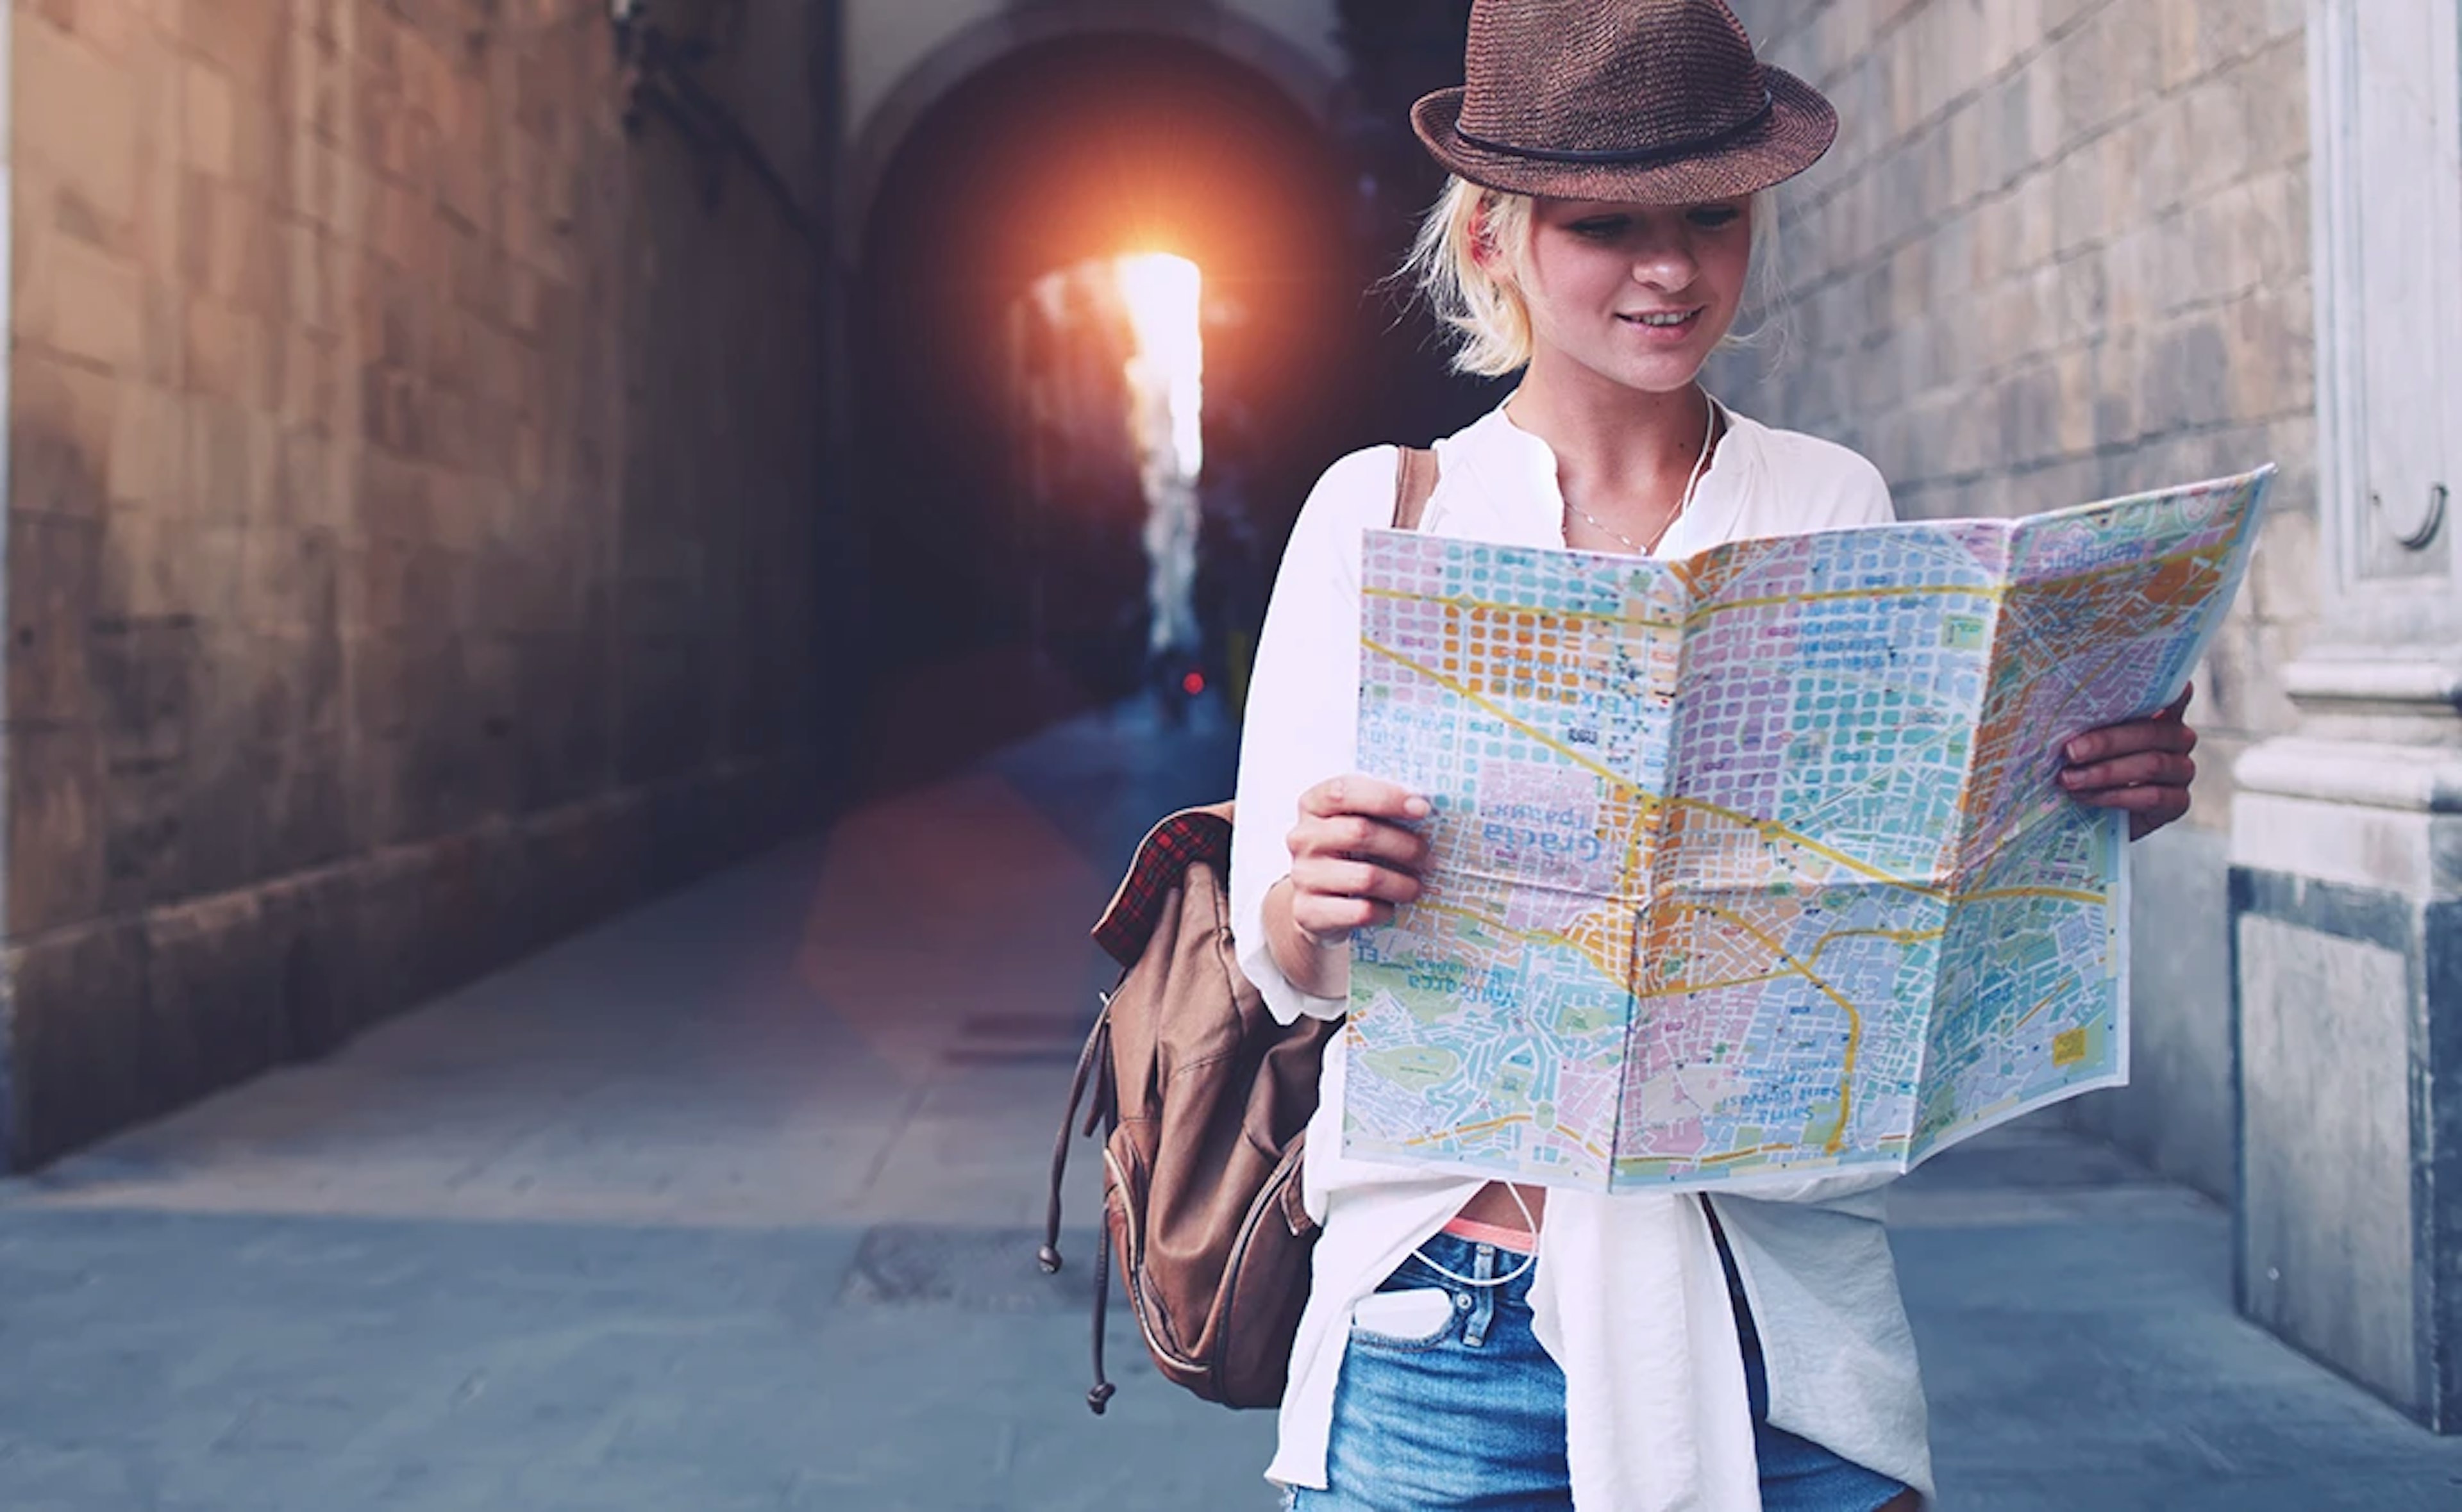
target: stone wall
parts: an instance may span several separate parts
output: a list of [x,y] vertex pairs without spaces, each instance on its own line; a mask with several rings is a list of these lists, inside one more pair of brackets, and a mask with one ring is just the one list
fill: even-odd
[[827,566],[820,556],[819,208],[830,202],[820,95],[832,7],[757,0],[720,87],[771,148],[779,189],[653,119],[628,137],[606,6],[520,0],[22,0],[12,11],[11,385],[6,532],[6,895],[0,1153],[22,1167],[287,1058],[317,1053],[369,1022],[798,825],[811,809]]
[[1881,466],[1907,516],[2019,513],[2277,461],[2283,467],[2253,575],[2197,684],[2201,772],[2192,820],[2137,848],[2134,1085],[2070,1105],[2070,1114],[2214,1195],[2232,1186],[2232,1045],[2225,875],[2231,758],[2293,720],[2278,676],[2315,614],[2315,446],[2303,6],[2293,0],[1737,0],[1766,58],[1816,81],[1840,107],[1839,144],[1782,202],[1782,275],[1791,299],[1788,349],[1770,372],[1755,357],[1725,364],[1723,391],[1745,410],[1859,447]]

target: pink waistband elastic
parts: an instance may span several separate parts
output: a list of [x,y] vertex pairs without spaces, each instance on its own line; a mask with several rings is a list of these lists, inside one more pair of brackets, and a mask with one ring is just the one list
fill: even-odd
[[1440,1233],[1467,1240],[1475,1243],[1488,1243],[1501,1250],[1520,1255],[1535,1253],[1538,1236],[1524,1230],[1491,1224],[1458,1217],[1445,1225]]

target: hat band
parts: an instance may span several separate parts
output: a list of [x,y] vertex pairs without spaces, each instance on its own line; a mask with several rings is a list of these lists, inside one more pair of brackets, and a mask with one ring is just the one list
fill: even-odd
[[1482,150],[1534,161],[1576,164],[1645,164],[1695,156],[1713,151],[1755,131],[1767,121],[1774,110],[1774,97],[1764,85],[1760,107],[1743,121],[1709,135],[1662,145],[1637,149],[1555,149],[1523,147],[1482,138],[1455,121],[1454,134],[1464,142]]

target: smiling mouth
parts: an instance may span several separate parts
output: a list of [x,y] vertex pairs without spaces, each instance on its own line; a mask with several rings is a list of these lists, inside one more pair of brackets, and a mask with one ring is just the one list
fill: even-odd
[[1680,312],[1650,312],[1618,315],[1618,319],[1626,323],[1659,330],[1680,329],[1693,323],[1702,313],[1699,307],[1692,310]]

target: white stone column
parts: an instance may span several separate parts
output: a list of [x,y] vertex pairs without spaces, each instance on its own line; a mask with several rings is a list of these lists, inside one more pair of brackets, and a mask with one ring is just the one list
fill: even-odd
[[2462,54],[2453,0],[2311,0],[2308,19],[2320,438],[2321,620],[2308,651],[2284,675],[2302,720],[2296,733],[2251,748],[2238,763],[2231,842],[2238,1098],[2237,1292],[2243,1311],[2442,1432],[2462,1429],[2462,524],[2448,502],[2462,483]]

